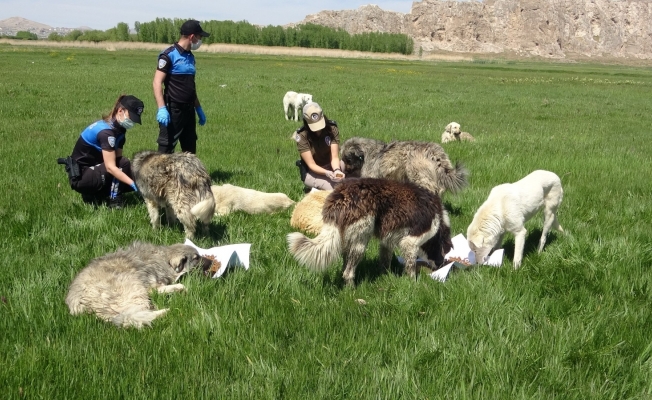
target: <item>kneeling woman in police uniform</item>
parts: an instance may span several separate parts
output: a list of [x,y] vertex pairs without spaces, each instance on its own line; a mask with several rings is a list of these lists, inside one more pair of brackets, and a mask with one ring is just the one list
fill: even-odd
[[131,95],[122,95],[118,99],[109,115],[87,127],[81,134],[74,148],[70,160],[78,165],[78,175],[69,171],[69,175],[71,188],[80,193],[84,202],[95,204],[100,204],[108,200],[109,207],[120,208],[123,200],[120,194],[129,191],[137,191],[131,170],[130,161],[122,154],[124,145],[126,141],[126,131],[133,127],[135,123],[141,124],[141,115],[145,106],[141,100]]

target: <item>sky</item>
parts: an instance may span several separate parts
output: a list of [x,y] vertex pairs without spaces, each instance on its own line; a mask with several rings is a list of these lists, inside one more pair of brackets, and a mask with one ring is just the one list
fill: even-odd
[[54,27],[75,28],[86,26],[93,29],[106,30],[114,27],[120,22],[125,22],[133,29],[135,21],[148,22],[158,18],[180,18],[185,19],[246,21],[253,24],[264,25],[282,25],[299,22],[309,15],[324,10],[351,10],[367,4],[375,4],[384,10],[406,13],[410,12],[412,1],[394,0],[323,0],[317,1],[295,0],[185,0],[178,1],[164,0],[112,0],[108,1],[86,0],[0,0],[0,20],[15,17],[20,17]]

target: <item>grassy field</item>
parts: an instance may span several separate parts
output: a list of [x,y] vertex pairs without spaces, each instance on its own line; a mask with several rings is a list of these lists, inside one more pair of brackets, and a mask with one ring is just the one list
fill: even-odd
[[302,197],[295,144],[288,137],[299,124],[283,119],[282,96],[288,90],[312,93],[329,117],[338,121],[343,139],[355,136],[439,141],[445,125],[455,120],[478,141],[444,145],[452,160],[461,160],[471,172],[470,186],[459,195],[444,195],[454,234],[463,233],[493,185],[517,180],[536,169],[549,169],[560,175],[566,192],[558,217],[567,234],[552,233],[543,254],[536,253],[542,218],[531,220],[522,269],[512,270],[513,237],[505,241],[506,257],[503,268],[484,267],[452,274],[446,283],[436,282],[423,273],[415,283],[403,275],[394,259],[395,274],[376,271],[377,246],[372,244],[358,270],[358,286],[344,289],[339,264],[318,275],[298,265],[285,248],[291,210],[271,215],[234,214],[213,220],[210,236],[195,240],[200,247],[252,242],[251,269],[238,269],[215,281],[194,274],[186,277],[187,294],[152,296],[157,307],[172,310],[148,329],[118,329],[91,316],[71,317],[63,300],[72,279],[91,259],[137,240],[166,245],[184,241],[181,226],[151,229],[144,204],[135,196],[123,211],[89,207],[68,187],[66,175],[55,159],[69,154],[81,130],[108,110],[122,91],[145,100],[144,123],[129,132],[125,154],[156,147],[156,109],[151,86],[157,52],[152,50],[119,50],[59,49],[0,45],[3,72],[0,76],[0,227],[0,386],[3,398],[115,398],[370,399],[423,398],[634,399],[652,397],[652,281],[651,192],[652,70],[636,67],[508,62],[420,62],[198,53],[197,86],[209,122],[199,129],[198,154],[216,183],[229,183],[268,192],[284,192],[297,201]]

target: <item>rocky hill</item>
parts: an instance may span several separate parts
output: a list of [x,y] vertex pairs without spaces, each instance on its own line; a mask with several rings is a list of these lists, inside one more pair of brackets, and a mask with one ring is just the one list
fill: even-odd
[[55,32],[64,35],[75,29],[83,31],[92,29],[88,27],[71,28],[55,27],[33,21],[20,17],[12,17],[0,21],[0,35],[14,36],[19,31],[27,31],[35,34],[40,38],[47,38],[50,33]]
[[405,14],[383,10],[374,5],[363,6],[356,10],[326,11],[307,16],[301,23],[311,23],[344,29],[353,34],[372,31],[409,34],[415,40],[415,52],[422,51],[426,53],[441,50],[454,52],[495,53],[509,52],[525,56],[538,56],[556,58],[563,58],[575,55],[591,57],[614,57],[652,59],[652,0],[487,0],[481,1],[424,0],[413,2],[410,13]]

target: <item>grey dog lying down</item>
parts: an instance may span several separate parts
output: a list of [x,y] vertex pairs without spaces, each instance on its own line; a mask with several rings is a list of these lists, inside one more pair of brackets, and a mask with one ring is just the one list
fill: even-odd
[[171,293],[185,290],[184,285],[175,282],[184,274],[196,268],[206,269],[211,265],[212,260],[201,257],[193,247],[180,244],[168,246],[157,246],[146,243],[136,242],[125,248],[119,249],[115,252],[94,259],[78,273],[72,282],[65,300],[72,315],[87,313],[94,313],[101,319],[119,326],[140,328],[151,323],[154,319],[166,313],[168,309],[156,310],[149,299],[150,290],[154,289],[161,293]]

